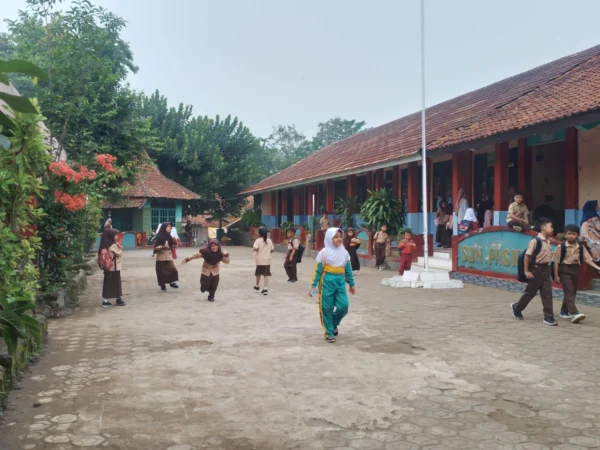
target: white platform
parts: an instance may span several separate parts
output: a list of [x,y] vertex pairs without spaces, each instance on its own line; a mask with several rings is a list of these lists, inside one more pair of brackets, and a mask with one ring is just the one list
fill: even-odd
[[386,278],[381,281],[381,285],[396,288],[413,288],[436,289],[448,289],[463,288],[463,282],[460,280],[454,280],[450,279],[449,271],[431,271],[427,272],[417,271],[410,270],[412,271],[406,271],[403,276],[397,275],[391,278]]

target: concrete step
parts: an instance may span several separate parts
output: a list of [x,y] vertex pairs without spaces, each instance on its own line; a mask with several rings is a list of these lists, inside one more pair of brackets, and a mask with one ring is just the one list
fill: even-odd
[[[443,259],[434,257],[430,257],[428,260],[429,267],[439,269],[450,271],[452,270],[452,259]],[[419,257],[417,263],[420,266],[424,266],[424,257]]]
[[435,258],[447,260],[451,260],[452,258],[452,253],[449,251],[434,251],[433,253],[433,257]]

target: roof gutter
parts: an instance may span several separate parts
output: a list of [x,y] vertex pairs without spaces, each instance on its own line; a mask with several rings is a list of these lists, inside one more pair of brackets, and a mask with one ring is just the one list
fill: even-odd
[[242,192],[238,195],[246,195],[274,191],[284,189],[292,188],[309,184],[313,184],[332,179],[351,175],[355,175],[374,170],[383,169],[397,166],[401,164],[405,164],[422,160],[419,149],[416,153],[407,157],[400,159],[391,160],[372,165],[364,166],[357,168],[339,172],[333,174],[299,180],[291,183],[278,185],[264,189],[248,190]]

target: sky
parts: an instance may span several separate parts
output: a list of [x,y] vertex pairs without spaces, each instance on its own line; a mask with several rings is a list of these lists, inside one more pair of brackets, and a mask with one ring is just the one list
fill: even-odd
[[[231,114],[240,118],[256,136],[267,137],[277,124],[294,124],[309,137],[316,132],[318,123],[336,117],[366,121],[369,127],[380,125],[421,109],[420,32],[420,0],[304,0],[300,1],[264,0],[91,0],[129,21],[123,36],[131,45],[139,72],[130,76],[131,87],[150,93],[157,89],[175,106],[181,102],[193,105],[195,114],[213,116]],[[600,1],[589,0],[505,0],[498,2],[475,0],[426,0],[426,102],[430,106],[561,57],[600,44],[597,23],[600,12]],[[19,9],[25,8],[27,0],[0,0],[0,19],[15,18]],[[7,31],[2,20],[0,31]]]

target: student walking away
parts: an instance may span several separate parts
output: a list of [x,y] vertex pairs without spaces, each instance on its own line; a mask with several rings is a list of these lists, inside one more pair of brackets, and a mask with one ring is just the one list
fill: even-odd
[[530,230],[531,228],[529,221],[529,211],[527,207],[524,202],[524,198],[522,194],[517,192],[514,197],[514,202],[509,205],[507,216],[507,222],[508,226],[512,228],[516,231],[520,232],[524,230]]
[[326,342],[331,343],[336,342],[336,337],[339,333],[338,327],[348,311],[349,303],[345,284],[349,284],[351,294],[355,294],[355,282],[352,272],[349,254],[343,245],[343,232],[338,228],[330,228],[325,234],[325,248],[320,251],[316,258],[316,264],[312,282],[312,288],[309,292],[309,296],[313,296],[317,291],[319,299],[321,324],[324,330]]
[[519,259],[519,267],[523,263],[522,270],[527,281],[527,285],[523,294],[518,302],[511,305],[513,315],[516,319],[523,320],[522,312],[539,291],[542,300],[544,316],[543,323],[547,325],[558,325],[554,318],[552,294],[550,274],[550,262],[552,258],[552,253],[549,240],[553,233],[553,229],[552,222],[546,218],[539,218],[536,223],[536,228],[539,232],[538,236],[530,241],[526,250]]
[[582,218],[580,223],[581,231],[581,240],[586,245],[590,252],[592,258],[596,263],[600,262],[600,218],[598,214],[600,207],[597,200],[590,200],[585,203],[582,212]]
[[294,283],[298,281],[297,274],[297,256],[299,249],[300,245],[300,241],[296,237],[296,230],[293,228],[288,228],[286,232],[287,237],[288,241],[287,251],[284,264],[284,268],[288,277],[288,283]]
[[352,269],[355,276],[360,274],[360,262],[357,251],[360,246],[361,242],[358,238],[353,228],[349,227],[346,231],[344,242],[344,247],[348,252],[350,256],[350,260]]
[[222,262],[229,265],[230,259],[229,253],[222,251],[220,243],[216,240],[210,240],[208,246],[202,249],[197,253],[184,259],[183,264],[187,264],[189,261],[201,258],[204,258],[200,281],[201,293],[208,292],[208,302],[215,302],[215,294],[219,284],[219,269],[221,261]]
[[330,219],[328,218],[328,214],[325,210],[325,212],[323,212],[322,217],[319,222],[320,224],[320,229],[323,231],[327,231],[331,226]]
[[400,260],[399,275],[403,275],[405,270],[410,272],[412,264],[413,253],[416,248],[416,244],[412,238],[412,231],[408,229],[404,231],[403,239],[399,242]]
[[[267,237],[268,233],[266,227],[261,227],[258,231],[260,237],[254,242],[253,249],[253,253],[256,265],[255,275],[256,279],[256,283],[254,287],[255,291],[259,292],[263,295],[268,295],[269,278],[271,277],[270,266],[273,252],[275,251],[272,241]],[[264,279],[264,287],[262,291],[260,291],[260,281],[262,276]]]
[[375,252],[376,258],[376,266],[380,271],[384,269],[386,258],[386,251],[389,246],[389,237],[387,233],[387,225],[382,225],[379,231],[375,234],[374,239],[373,248]]
[[555,251],[552,261],[555,281],[562,284],[564,297],[560,313],[560,317],[566,319],[570,319],[572,323],[578,323],[585,319],[585,315],[579,312],[575,305],[580,267],[583,262],[600,272],[600,267],[594,263],[590,254],[583,245],[578,243],[578,239],[580,230],[577,225],[572,224],[565,227],[565,233],[566,241],[561,244]]
[[172,225],[167,222],[161,224],[155,241],[154,253],[156,256],[156,271],[158,283],[162,291],[166,291],[166,285],[168,284],[173,288],[177,289],[179,287],[177,283],[178,279],[178,272],[174,264],[172,252],[171,250],[175,245],[171,232]]
[[458,235],[466,234],[472,231],[475,231],[479,229],[479,224],[473,208],[467,208],[464,219],[459,223],[458,228]]
[[451,217],[450,213],[448,209],[448,204],[446,201],[442,201],[438,210],[436,214],[436,222],[437,226],[436,233],[436,241],[438,245],[444,248],[449,248],[451,244],[451,238],[452,230],[448,226],[449,222],[450,224]]
[[479,204],[477,208],[477,221],[481,227],[491,226],[491,220],[489,225],[486,222],[486,214],[489,212],[490,217],[494,206],[494,202],[491,198],[491,194],[486,194],[483,199]]
[[123,253],[121,246],[116,241],[116,235],[120,232],[112,228],[106,228],[102,235],[98,252],[98,265],[104,272],[104,278],[102,292],[102,307],[104,308],[112,306],[108,299],[116,299],[116,306],[125,306],[126,304],[122,299],[122,287],[120,271],[121,269],[121,260]]

